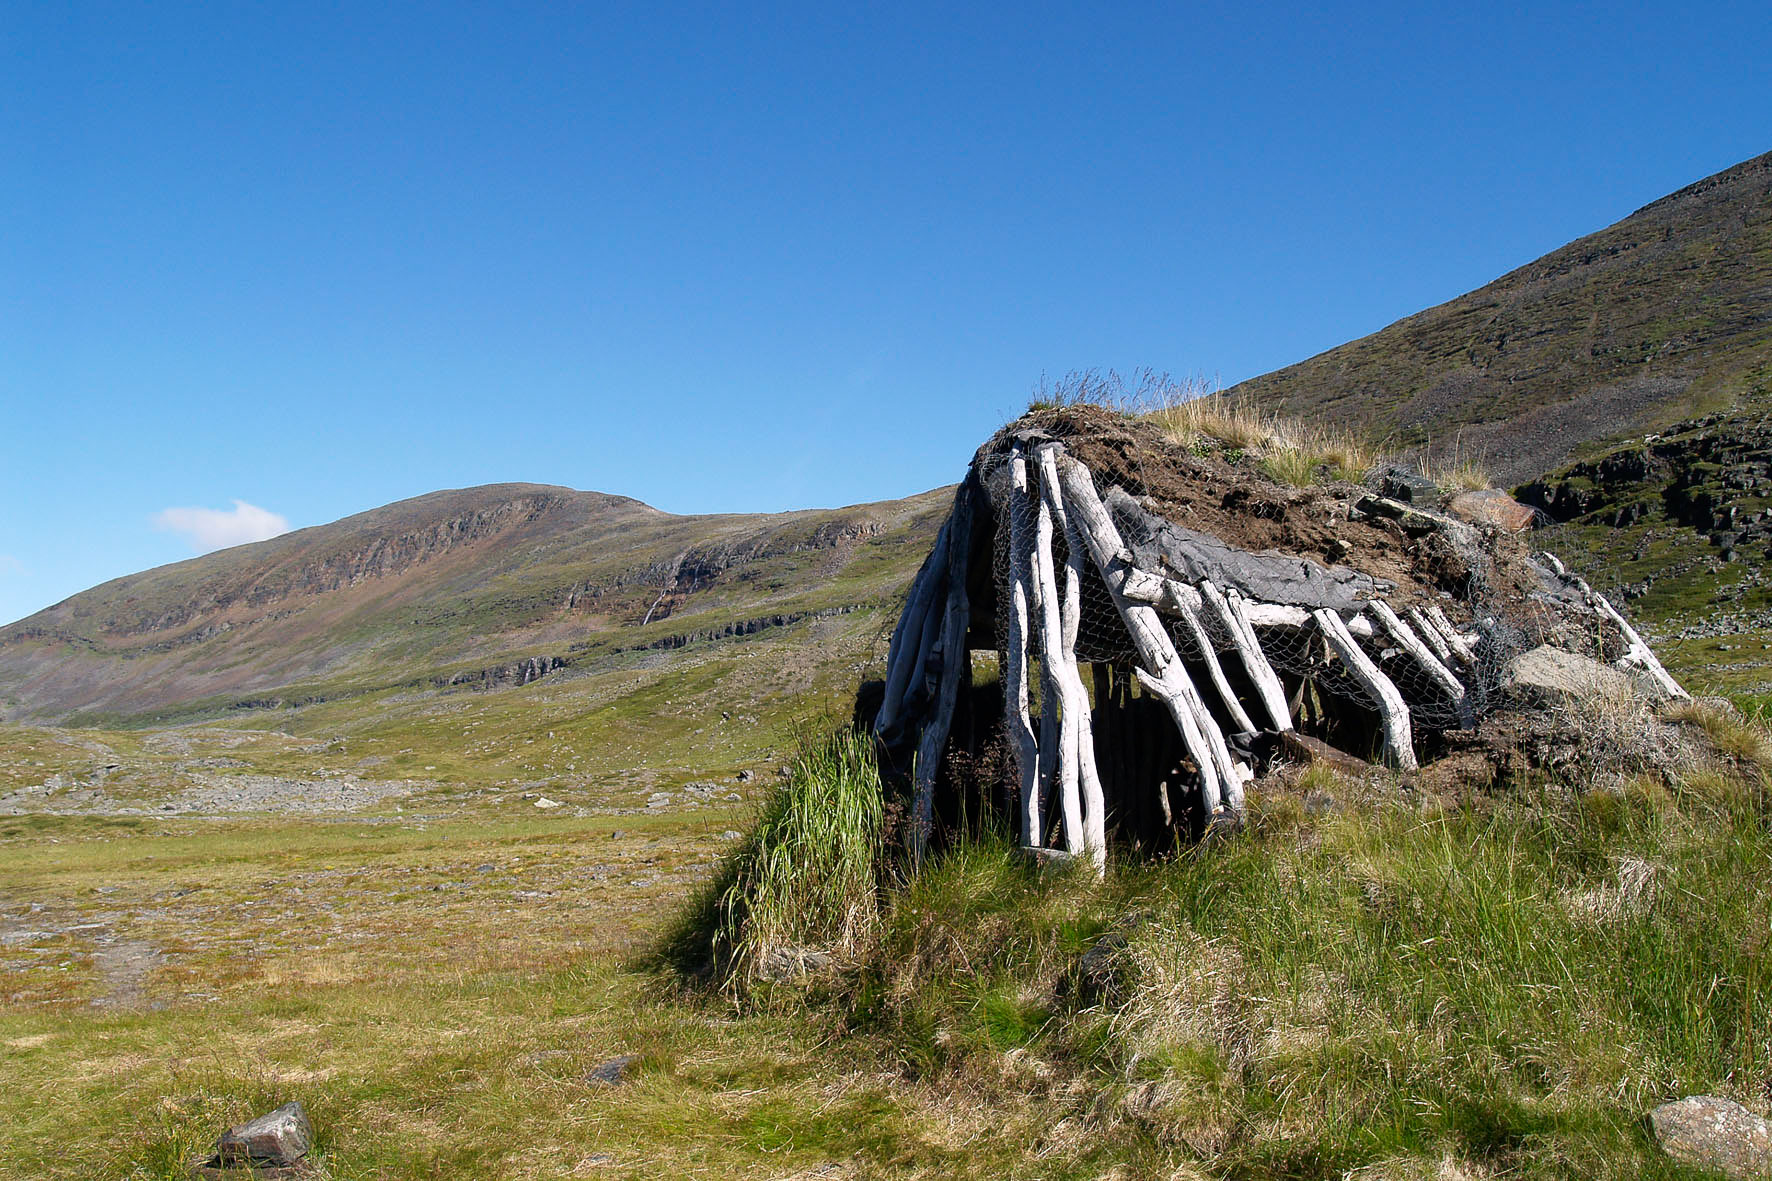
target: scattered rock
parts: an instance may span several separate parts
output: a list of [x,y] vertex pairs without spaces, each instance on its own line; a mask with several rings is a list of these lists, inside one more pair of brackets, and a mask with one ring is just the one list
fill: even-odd
[[564,806],[561,802],[553,800],[544,796],[540,796],[534,802],[535,807],[541,809],[554,809]]
[[742,834],[735,830],[726,830],[719,834],[719,839],[727,841],[734,841],[742,839]]
[[1308,765],[1324,765],[1339,773],[1355,777],[1363,777],[1374,769],[1371,764],[1337,749],[1322,740],[1289,729],[1280,735],[1280,746],[1283,754],[1294,761]]
[[1702,1168],[1712,1169],[1738,1181],[1761,1181],[1772,1176],[1772,1124],[1733,1101],[1709,1096],[1692,1096],[1657,1107],[1647,1116],[1655,1135],[1664,1150],[1678,1162]]
[[1123,915],[1115,919],[1101,936],[1096,939],[1078,963],[1077,986],[1080,999],[1089,1004],[1114,1004],[1122,988],[1121,960],[1123,952],[1133,937],[1150,919],[1149,912],[1139,911]]
[[1495,489],[1486,490],[1462,492],[1452,497],[1447,507],[1449,515],[1471,524],[1490,526],[1509,533],[1518,533],[1532,528],[1538,511],[1517,501],[1506,493]]
[[301,1166],[312,1148],[312,1131],[303,1107],[299,1102],[291,1102],[273,1111],[230,1129],[219,1138],[214,1156],[204,1163],[208,1169],[293,1169]]
[[1018,847],[1016,851],[1017,855],[1030,862],[1038,869],[1058,868],[1071,864],[1075,859],[1075,855],[1065,850],[1041,847],[1034,848]]
[[763,979],[776,982],[796,980],[825,971],[833,965],[833,957],[827,952],[813,948],[799,947],[774,948],[761,958],[757,967],[757,973]]
[[606,1061],[591,1069],[587,1074],[585,1080],[588,1084],[606,1086],[618,1086],[628,1081],[631,1068],[640,1056],[628,1053]]
[[1502,683],[1503,694],[1516,706],[1525,708],[1553,706],[1598,698],[1609,700],[1629,700],[1635,693],[1635,684],[1628,674],[1589,658],[1548,645],[1543,645],[1511,659],[1505,668]]
[[736,777],[737,782],[747,784],[753,781],[754,777],[753,773],[749,769],[745,769],[738,772]]
[[1440,490],[1432,480],[1421,474],[1393,468],[1382,477],[1379,490],[1385,496],[1410,505],[1432,505],[1438,502]]

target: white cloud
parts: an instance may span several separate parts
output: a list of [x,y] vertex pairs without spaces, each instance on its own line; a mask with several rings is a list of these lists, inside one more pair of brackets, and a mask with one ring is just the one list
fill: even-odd
[[197,552],[202,553],[222,548],[269,539],[289,531],[289,522],[281,515],[237,499],[232,510],[186,507],[166,508],[156,515],[154,519],[155,528],[182,534]]

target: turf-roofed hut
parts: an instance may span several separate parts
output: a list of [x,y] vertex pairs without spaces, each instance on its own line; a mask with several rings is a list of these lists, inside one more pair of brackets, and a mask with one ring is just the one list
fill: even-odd
[[[1396,473],[1361,486],[1314,475],[1288,484],[1236,448],[1180,439],[1154,422],[1085,404],[1036,411],[1002,429],[975,455],[939,537],[913,583],[891,644],[873,723],[889,767],[910,792],[906,834],[913,853],[989,809],[1014,816],[1023,846],[1103,864],[1109,843],[1163,850],[1243,817],[1246,785],[1283,760],[1374,760],[1408,774],[1450,753],[1469,750],[1490,719],[1531,707],[1521,690],[1523,661],[1592,674],[1591,691],[1685,697],[1623,615],[1549,554],[1533,554],[1519,507],[1498,494],[1447,498]],[[994,653],[999,676],[974,680],[974,658]]]

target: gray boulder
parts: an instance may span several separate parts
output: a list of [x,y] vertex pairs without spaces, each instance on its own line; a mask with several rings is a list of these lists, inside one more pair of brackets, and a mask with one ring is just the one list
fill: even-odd
[[1650,1124],[1663,1149],[1676,1160],[1692,1166],[1714,1170],[1737,1181],[1761,1181],[1772,1176],[1772,1124],[1733,1101],[1709,1096],[1692,1096],[1660,1106],[1649,1113]]
[[1504,694],[1517,706],[1536,707],[1553,706],[1594,699],[1629,700],[1638,694],[1636,682],[1627,673],[1586,657],[1544,644],[1514,658],[1506,666],[1502,683]]
[[586,1082],[593,1085],[618,1086],[627,1081],[633,1064],[638,1061],[638,1054],[625,1054],[604,1062],[591,1069],[586,1076]]
[[312,1146],[312,1131],[303,1107],[299,1102],[292,1102],[229,1130],[218,1139],[215,1155],[207,1162],[208,1167],[233,1168],[247,1167],[257,1169],[294,1167],[307,1156]]

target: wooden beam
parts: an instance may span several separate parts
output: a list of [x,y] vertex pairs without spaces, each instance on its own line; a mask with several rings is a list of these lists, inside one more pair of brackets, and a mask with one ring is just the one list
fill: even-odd
[[1418,767],[1413,748],[1410,717],[1407,705],[1397,688],[1361,648],[1336,612],[1320,608],[1314,615],[1323,636],[1341,659],[1353,679],[1365,688],[1379,715],[1385,740],[1385,753],[1395,766],[1408,772]]
[[1030,512],[1026,460],[1017,446],[1011,458],[1011,500],[1008,505],[1010,545],[1009,591],[1010,598],[1003,698],[1005,724],[1016,765],[1020,794],[1021,839],[1025,847],[1038,847],[1042,844],[1041,787],[1039,779],[1039,752],[1029,712],[1028,640],[1029,630],[1029,603],[1033,545],[1027,517]]

